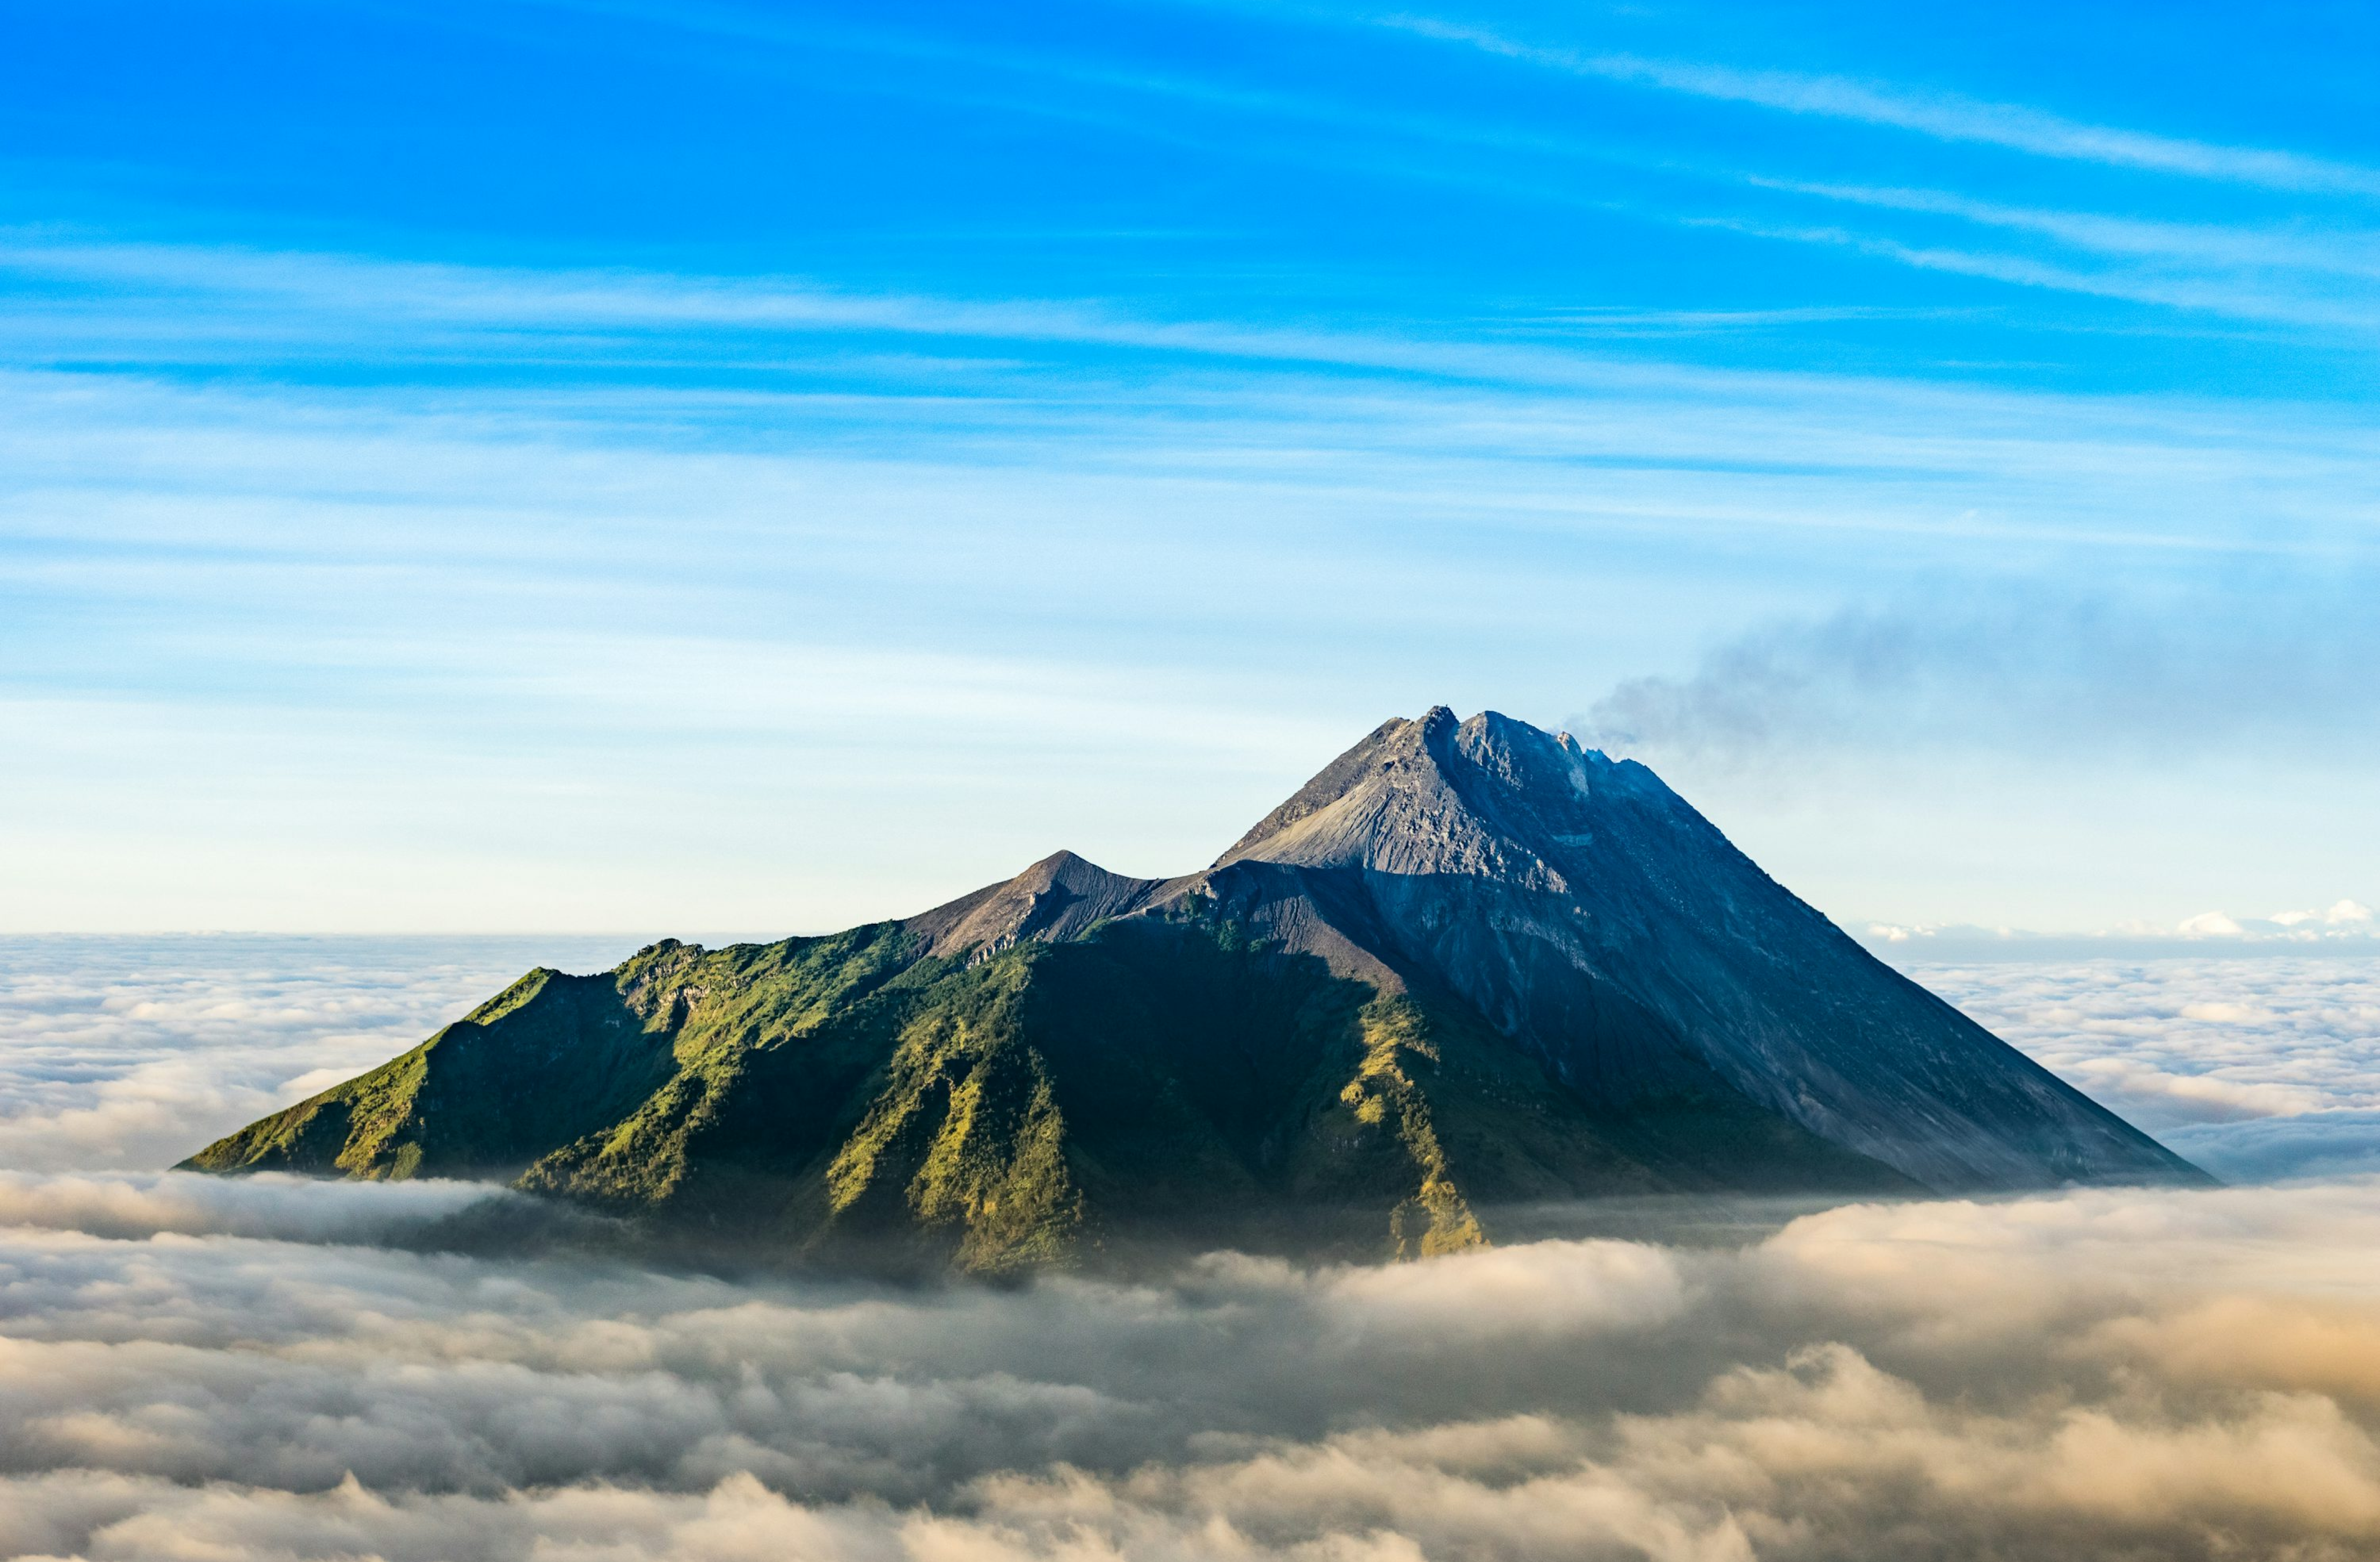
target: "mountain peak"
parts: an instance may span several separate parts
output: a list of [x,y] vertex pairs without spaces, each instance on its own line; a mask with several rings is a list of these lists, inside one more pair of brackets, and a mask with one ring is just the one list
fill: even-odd
[[1062,850],[1033,864],[1017,876],[907,920],[906,926],[925,938],[929,956],[979,958],[1027,940],[1055,941],[1075,937],[1096,922],[1137,909],[1160,881],[1134,878],[1111,872],[1068,850]]
[[1500,879],[1560,892],[1566,881],[1548,848],[1592,828],[1585,817],[1599,775],[1614,768],[1604,757],[1492,709],[1458,721],[1451,708],[1439,705],[1416,720],[1392,719],[1331,763],[1218,859],[1218,868],[1242,860],[1404,875],[1456,875]]

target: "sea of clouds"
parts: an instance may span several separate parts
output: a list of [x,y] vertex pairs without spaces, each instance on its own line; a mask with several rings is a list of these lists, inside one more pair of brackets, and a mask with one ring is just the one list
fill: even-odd
[[402,1052],[539,963],[576,970],[605,969],[634,951],[633,938],[336,938],[228,937],[0,937],[0,1169],[155,1168],[176,1162],[208,1141]]
[[2131,959],[1912,963],[1908,973],[2072,1083],[2228,1181],[2270,1182],[2292,1179],[2380,1174],[2380,947],[2368,953],[2177,955]]
[[[2344,958],[1957,963],[1912,969],[2006,1035],[2233,1178],[2212,1193],[2082,1192],[2010,1201],[1863,1205],[1773,1218],[1730,1241],[1546,1241],[1406,1266],[1318,1268],[1213,1253],[1135,1283],[1057,1276],[1017,1288],[880,1286],[661,1272],[554,1245],[507,1255],[440,1239],[458,1217],[522,1214],[528,1201],[476,1184],[357,1185],[194,1178],[159,1168],[253,1112],[389,1052],[560,949],[399,940],[42,940],[0,944],[0,1555],[104,1558],[2350,1558],[2380,1552],[2380,1188],[2342,1154],[2380,1043],[2380,962]],[[2328,1123],[2285,1144],[2275,1124]]]

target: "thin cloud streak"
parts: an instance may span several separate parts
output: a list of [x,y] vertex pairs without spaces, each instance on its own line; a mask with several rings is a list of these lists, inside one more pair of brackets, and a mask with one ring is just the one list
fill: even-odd
[[[1126,347],[1210,357],[1556,385],[1578,385],[1633,376],[1622,367],[1557,350],[1323,330],[1279,330],[1214,321],[1165,321],[1138,318],[1092,303],[1029,300],[1009,303],[853,293],[808,285],[793,279],[700,279],[496,270],[333,256],[153,246],[66,244],[20,237],[0,248],[0,266],[28,274],[297,305],[328,313],[396,315],[474,326],[552,330],[595,326],[634,330],[688,325],[725,331],[878,332],[943,338]],[[262,323],[273,333],[284,323],[269,315]]]
[[[2380,331],[2380,309],[2319,297],[2311,297],[2227,278],[2081,270],[2021,254],[1985,252],[1919,244],[1835,226],[1790,225],[1745,218],[1689,216],[1677,219],[1683,224],[1721,229],[1770,239],[1841,248],[1911,267],[2036,288],[2294,326],[2344,329],[2362,333]],[[2102,243],[2114,236],[2100,230]]]
[[2046,157],[2289,190],[2380,196],[2380,170],[2280,151],[2230,146],[2078,122],[2022,105],[1993,103],[1949,94],[1915,95],[1844,79],[1779,71],[1758,71],[1532,44],[1483,30],[1426,17],[1395,15],[1378,18],[1376,25],[1576,76],[1648,86],[1694,96],[1903,129],[1938,139],[1990,145]]
[[[1385,447],[1409,446],[1418,434],[1442,444],[1523,416],[1535,424],[1528,441],[1495,444],[1498,457],[1519,455],[1567,415],[1560,397],[1580,395],[1565,454],[1644,454],[1658,462],[1781,462],[1788,448],[1806,453],[1793,466],[1931,466],[1955,427],[1984,466],[2023,459],[1993,434],[2032,423],[2091,424],[2104,463],[2145,433],[2169,470],[2174,444],[2285,442],[2294,465],[2319,464],[2325,415],[2312,407],[2253,412],[2212,404],[2067,396],[1868,378],[1647,362],[1562,347],[1144,320],[1110,307],[1054,300],[990,301],[844,294],[785,281],[618,273],[571,276],[319,255],[119,245],[61,245],[19,239],[0,263],[126,290],[104,301],[112,312],[154,310],[178,339],[219,332],[225,351],[290,344],[348,365],[404,366],[426,320],[455,327],[457,352],[492,361],[519,352],[521,333],[549,334],[566,354],[572,332],[722,333],[731,345],[755,329],[844,337],[890,333],[935,341],[965,375],[944,394],[856,387],[794,402],[747,392],[723,397],[677,384],[643,394],[642,406],[686,409],[706,420],[795,406],[864,412],[871,404],[914,427],[920,414],[966,419],[1004,405],[1042,420],[1073,402],[1119,432],[1155,413],[1154,428],[1259,430],[1285,413],[1310,428],[1324,408],[1351,431],[1381,416]],[[1117,395],[1105,384],[1087,401],[1000,357],[1036,346],[1146,349],[1196,363],[1281,375],[1271,384],[1200,381],[1183,373]],[[1632,410],[1632,403],[1675,397],[1739,403],[1797,431],[1772,450],[1738,449]],[[1534,404],[1396,403],[1379,393],[1397,379],[1532,392]],[[59,345],[85,354],[109,344],[106,318],[78,323],[50,302],[6,319],[7,330],[66,331]],[[527,432],[540,408],[603,410],[605,396],[552,388],[507,393]],[[1348,367],[1380,377],[1354,383],[1299,378]],[[1841,418],[1840,439],[1812,445],[1812,424]],[[850,359],[828,356],[811,373],[848,378]],[[1216,421],[1235,401],[1259,416]],[[189,303],[207,299],[204,324],[189,324]],[[681,334],[669,338],[681,357],[702,348]],[[723,369],[751,355],[741,346],[717,358]],[[587,360],[609,361],[612,347],[599,345]]]
[[[1655,372],[1541,345],[1202,320],[1159,321],[1093,300],[983,301],[853,292],[787,277],[710,278],[612,272],[527,272],[318,254],[65,242],[20,234],[0,244],[0,267],[28,277],[160,291],[154,299],[45,300],[38,313],[20,309],[13,328],[28,345],[84,333],[164,352],[225,336],[229,321],[194,321],[170,304],[176,292],[247,304],[244,340],[250,347],[303,346],[304,328],[266,305],[376,316],[364,332],[410,357],[434,362],[462,343],[421,335],[421,321],[483,334],[507,329],[535,333],[503,345],[514,363],[557,352],[566,360],[597,352],[625,367],[639,362],[638,339],[662,332],[707,331],[721,345],[751,335],[742,355],[766,363],[771,334],[876,333],[951,340],[1119,348],[1182,357],[1498,383],[1585,386]],[[2027,255],[1976,253],[1877,234],[1680,206],[1656,220],[1791,244],[1835,246],[1916,269],[2276,324],[2370,332],[2380,327],[2380,308],[2321,290],[2323,276],[2380,277],[2361,248],[2247,229],[2142,223],[2092,213],[2029,211],[1935,192],[1864,188],[1755,176],[1730,176],[1730,182],[1876,209],[1952,216],[2005,230],[2036,233],[2082,250],[2169,262],[2160,272],[2084,272]],[[613,332],[590,342],[571,333]]]
[[[2216,146],[2082,125],[2012,105],[1900,94],[1848,81],[1542,48],[1429,18],[1400,17],[1378,24],[1586,76],[1922,131],[1954,140],[1980,140],[2057,156],[2300,188],[2380,191],[2380,173],[2279,152]],[[934,45],[917,38],[815,32],[727,10],[681,16],[640,6],[556,2],[559,9],[632,18],[659,26],[787,47],[825,45],[975,65],[1068,84],[1174,100],[1233,115],[1252,115],[1431,145],[1544,156],[1724,187],[1740,183],[1838,200],[1860,199],[1817,183],[1656,156],[1626,148],[1448,118],[1375,112],[1339,103],[1046,56]],[[2159,285],[2150,279],[2095,278],[2018,258],[1984,258],[1884,237],[1845,238],[1847,248],[1918,269],[2302,327],[2375,328],[2374,311],[2316,299],[2277,297],[2241,278]],[[1326,151],[1293,137],[1275,139],[1263,156],[1414,182],[1467,187],[1531,203],[1589,207],[1643,220],[1721,229],[1784,242],[1828,237],[1823,231],[1709,212],[1694,198],[1670,204],[1583,195],[1560,182],[1517,178],[1506,168],[1459,170]],[[2289,253],[2294,247],[2315,270],[2369,276],[2350,246],[2312,249],[2253,229],[2203,231],[2193,243],[2120,218],[2078,213],[2005,223],[2070,241],[2129,247],[2158,242],[2161,254]],[[1220,153],[1225,145],[1131,115],[1099,115],[1083,105],[1027,97],[1002,105],[1016,111],[1101,122],[1117,130]],[[1964,216],[1998,222],[1987,203],[1969,202]],[[1941,211],[1881,200],[1870,205]]]
[[2017,207],[1973,199],[1940,190],[1869,187],[1754,177],[1753,185],[1884,209],[1952,216],[1980,224],[2039,234],[2079,248],[2111,254],[2217,262],[2227,266],[2327,273],[2369,280],[2380,277],[2380,233],[2275,233],[2202,224],[2162,223],[2108,217],[2092,212]]
[[[2366,436],[2315,421],[2099,399],[1952,393],[1889,398],[1882,387],[1814,382],[1807,406],[1779,405],[1774,385],[1713,375],[1661,394],[1580,398],[1330,394],[1314,386],[1241,394],[1224,411],[1138,388],[1096,406],[1021,395],[922,404],[914,398],[744,394],[720,402],[664,390],[631,398],[490,393],[198,391],[115,377],[0,376],[11,432],[0,438],[19,478],[16,535],[47,542],[17,574],[66,586],[97,568],[103,538],[232,565],[310,559],[427,569],[423,548],[468,570],[540,561],[547,594],[651,548],[632,528],[697,490],[707,496],[700,524],[677,523],[653,588],[687,573],[697,549],[804,540],[811,564],[939,579],[955,555],[870,561],[864,545],[886,526],[937,536],[964,516],[1013,515],[1069,535],[1080,567],[1130,564],[1129,534],[1196,572],[1222,563],[1170,524],[1200,516],[1307,569],[1404,577],[1402,560],[1433,551],[1428,517],[1456,509],[1515,539],[1581,532],[1672,547],[1686,535],[1895,537],[1979,548],[1999,539],[2167,555],[2355,557]],[[1355,563],[1331,554],[1352,527],[1369,527],[1368,551]],[[1294,507],[1293,530],[1255,532],[1255,515]],[[550,558],[548,528],[568,525],[569,558]],[[878,445],[898,439],[911,458],[890,465]],[[330,510],[370,526],[323,531]],[[120,585],[148,567],[115,560]],[[902,521],[907,501],[934,508]]]

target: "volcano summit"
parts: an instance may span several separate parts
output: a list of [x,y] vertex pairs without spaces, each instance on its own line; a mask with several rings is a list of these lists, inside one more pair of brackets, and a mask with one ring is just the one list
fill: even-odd
[[829,936],[711,951],[664,940],[600,976],[538,970],[395,1060],[207,1146],[186,1166],[370,1178],[490,1177],[625,1217],[649,1232],[825,1262],[888,1251],[981,1273],[1079,1259],[1143,1243],[1220,1242],[1372,1255],[1439,1253],[1488,1240],[1499,1205],[1649,1193],[1973,1193],[2109,1182],[2201,1182],[2203,1174],[1875,958],[1759,869],[1651,771],[1491,712],[1460,722],[1445,708],[1379,726],[1199,873],[1159,881],[1118,877],[1066,852],[935,911]]

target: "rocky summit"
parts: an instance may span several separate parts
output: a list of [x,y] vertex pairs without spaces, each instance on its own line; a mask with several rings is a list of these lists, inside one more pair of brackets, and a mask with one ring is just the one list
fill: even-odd
[[990,1273],[1196,1243],[1358,1256],[1426,1255],[1489,1241],[1504,1209],[1647,1193],[1967,1193],[2088,1183],[2204,1181],[2204,1175],[1873,956],[1763,872],[1650,770],[1491,712],[1460,721],[1444,708],[1377,728],[1198,873],[1158,881],[1118,877],[1066,852],[927,914],[831,935],[711,950],[665,940],[597,976],[538,970],[396,1059],[210,1144],[188,1167],[370,1178],[485,1177],[615,1215],[646,1238],[828,1264],[899,1260]]

